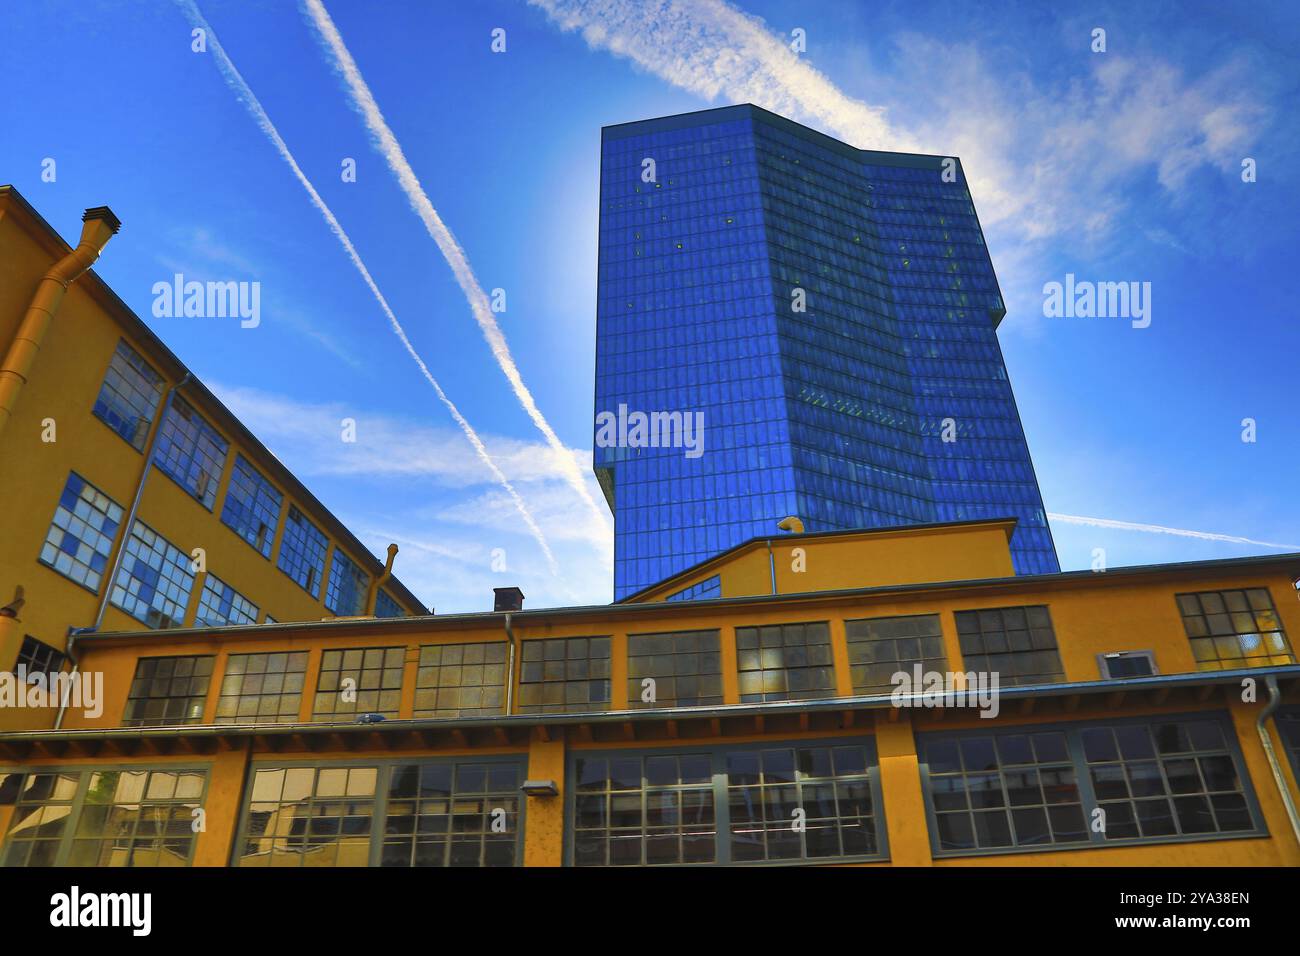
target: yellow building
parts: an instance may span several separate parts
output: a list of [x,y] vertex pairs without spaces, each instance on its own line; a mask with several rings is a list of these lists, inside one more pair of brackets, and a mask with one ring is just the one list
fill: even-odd
[[0,733],[0,863],[249,866],[860,864],[878,866],[1300,865],[1297,770],[1300,759],[1300,677],[1292,642],[1300,631],[1300,554],[1018,577],[1010,573],[1010,520],[822,534],[793,533],[746,543],[622,604],[524,611],[518,590],[500,588],[494,612],[88,635],[79,646],[82,674],[103,678],[98,708],[73,700],[59,730]]
[[[0,497],[6,516],[0,546],[0,607],[17,616],[0,643],[0,672],[55,673],[76,660],[78,630],[113,631],[314,620],[337,616],[427,614],[415,597],[393,577],[373,591],[386,569],[187,369],[89,267],[120,225],[107,206],[86,210],[81,240],[73,250],[12,187],[0,185]],[[50,726],[51,712],[0,707],[0,728]]]

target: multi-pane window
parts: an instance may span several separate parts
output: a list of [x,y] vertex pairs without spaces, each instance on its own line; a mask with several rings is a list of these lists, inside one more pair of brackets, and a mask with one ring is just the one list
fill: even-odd
[[405,652],[404,646],[324,651],[314,702],[314,714],[316,718],[372,713],[395,717],[399,711]]
[[194,580],[190,558],[143,523],[136,519],[124,546],[125,553],[112,592],[112,603],[133,617],[152,628],[173,628],[183,624]]
[[981,673],[998,673],[1000,686],[1029,685],[1064,681],[1064,673],[1048,609],[1044,606],[1029,606],[955,612],[959,642],[966,670]]
[[129,770],[92,770],[81,772],[17,774],[22,779],[0,863],[4,866],[41,866],[62,865],[103,867],[188,866],[191,860],[196,837],[195,812],[203,807],[206,772],[200,769],[178,768],[159,769],[133,768]]
[[336,547],[333,554],[325,600],[325,605],[327,609],[340,616],[355,616],[363,613],[370,583],[369,576],[354,562]]
[[1278,712],[1275,719],[1277,728],[1285,748],[1291,760],[1292,770],[1296,777],[1300,780],[1300,709],[1287,709]]
[[895,688],[894,676],[901,671],[911,676],[915,666],[920,664],[922,673],[948,671],[938,615],[917,615],[845,621],[846,635],[853,690],[855,694],[869,695],[893,692]]
[[155,452],[154,460],[158,467],[210,510],[214,507],[215,497],[222,473],[229,444],[185,399],[174,394],[172,400],[164,414]]
[[740,698],[742,703],[828,698],[836,696],[829,630],[827,622],[817,622],[736,628]]
[[277,566],[315,598],[320,596],[320,589],[328,543],[326,536],[299,511],[297,507],[291,505],[286,521]]
[[211,626],[256,624],[259,613],[259,608],[209,571],[206,576],[201,594],[195,622],[195,626]]
[[570,821],[574,835],[572,861],[579,866],[640,865],[884,858],[883,831],[874,747],[870,740],[654,752],[624,752],[578,755],[573,758]]
[[507,645],[503,642],[475,643],[421,646],[413,714],[418,717],[461,717],[498,715],[504,713],[504,690],[506,678]]
[[691,601],[721,598],[721,591],[720,576],[715,575],[666,597],[665,601]]
[[1037,732],[1007,733],[960,737],[918,736],[919,755],[926,773],[938,851],[1044,846],[1088,842],[1084,802],[1064,731],[1046,730]]
[[1258,826],[1237,750],[1219,719],[1176,718],[1079,725],[1064,729],[1028,728],[991,733],[925,734],[917,738],[935,843],[939,855],[1066,845],[1097,845],[1256,832]]
[[29,635],[25,635],[15,665],[15,674],[20,666],[28,679],[36,675],[42,675],[48,678],[60,672],[66,659],[63,653]]
[[17,779],[18,792],[0,864],[6,867],[31,867],[54,866],[59,860],[65,838],[71,831],[69,824],[81,782],[81,774],[74,772],[0,775],[0,780],[8,786]]
[[75,473],[70,473],[40,553],[40,562],[94,591],[98,590],[123,514],[122,507]]
[[213,655],[145,658],[139,659],[126,704],[123,720],[123,726],[155,726],[197,723],[201,721],[215,660]]
[[1104,835],[1107,841],[1250,831],[1254,827],[1241,776],[1220,721],[1214,720],[1190,720],[1094,727],[1080,731],[1084,754],[1098,806],[1104,811]]
[[392,618],[405,616],[403,609],[387,592],[381,589],[378,593],[374,613],[377,618]]
[[575,865],[642,865],[715,862],[717,850],[715,808],[711,753],[698,754],[630,755],[607,757],[580,757],[575,761],[574,840]]
[[129,345],[121,339],[112,357],[92,412],[139,451],[143,451],[151,424],[164,390],[164,379]]
[[1294,663],[1295,659],[1268,590],[1263,588],[1178,594],[1177,600],[1198,670],[1209,671]]
[[524,761],[514,757],[461,760],[379,761],[366,766],[255,767],[248,791],[237,844],[239,866],[515,866],[521,851],[521,800],[519,788],[524,776]]
[[298,720],[309,654],[305,651],[230,655],[222,679],[215,720],[219,724],[258,723],[292,723]]
[[519,832],[521,765],[515,761],[450,763],[443,761],[393,766],[389,780],[381,862],[386,867],[421,866],[515,866]]
[[610,699],[610,639],[606,637],[562,638],[527,640],[522,642],[522,663],[519,684],[519,713],[568,712],[584,712],[608,706]]
[[265,557],[270,558],[284,496],[241,455],[237,454],[221,515],[222,522],[236,532],[251,546]]
[[666,707],[702,706],[723,703],[719,631],[711,630],[628,635],[628,699],[633,706]]
[[379,768],[371,767],[310,767],[258,769],[254,771],[239,849],[238,867],[309,867],[366,866],[369,861]]

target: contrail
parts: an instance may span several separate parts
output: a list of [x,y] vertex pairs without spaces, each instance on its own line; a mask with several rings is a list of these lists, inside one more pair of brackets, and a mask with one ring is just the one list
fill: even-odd
[[1172,528],[1161,526],[1090,517],[1048,513],[1049,520],[1063,523],[1113,529],[1172,535],[1212,541],[1254,545],[1292,551],[1300,551],[1300,545],[1286,544],[1260,541],[1243,537],[1214,533]]
[[829,129],[847,142],[860,147],[883,150],[917,151],[912,136],[887,122],[884,110],[851,98],[790,48],[788,39],[772,34],[763,22],[721,0],[660,0],[651,3],[628,0],[528,0],[564,32],[580,31],[588,46],[630,59],[640,68],[711,102],[720,95],[732,102],[750,102],[782,115],[802,115]]
[[510,498],[545,555],[552,574],[558,573],[557,562],[542,532],[517,492],[492,459],[480,437],[443,390],[411,343],[406,333],[340,223],[302,170],[261,104],[226,53],[212,29],[193,0],[177,0],[193,26],[203,30],[218,67],[226,83],[243,103],[308,193],[312,202],[324,217],[374,296],[402,344],[462,430],[481,459]]
[[373,144],[385,159],[412,206],[448,263],[494,356],[522,406],[555,453],[564,478],[584,500],[604,528],[608,530],[608,515],[595,502],[571,452],[560,440],[541,412],[523,380],[503,334],[492,313],[488,298],[479,284],[465,253],[428,198],[321,0],[303,0],[304,9],[347,87],[354,106],[362,116],[371,135]]

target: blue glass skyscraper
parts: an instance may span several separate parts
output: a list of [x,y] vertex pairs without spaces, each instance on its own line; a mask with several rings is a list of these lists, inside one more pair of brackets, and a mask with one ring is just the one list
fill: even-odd
[[775,534],[778,520],[796,514],[809,532],[1010,516],[1020,519],[1011,547],[1018,574],[1060,570],[996,333],[1005,309],[963,172],[954,158],[859,150],[749,104],[607,127],[602,134],[595,408],[599,420],[658,412],[703,413],[702,450],[652,446],[628,430],[597,429],[594,468],[615,517],[615,598],[620,599],[752,537]]

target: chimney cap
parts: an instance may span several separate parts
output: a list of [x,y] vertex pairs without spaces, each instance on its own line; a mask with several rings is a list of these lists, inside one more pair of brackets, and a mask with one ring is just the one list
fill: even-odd
[[522,610],[525,595],[519,587],[494,587],[494,611],[498,612],[505,611],[517,611]]
[[83,214],[82,222],[86,222],[94,220],[100,220],[106,223],[115,235],[119,230],[121,225],[121,221],[108,206],[88,207]]

